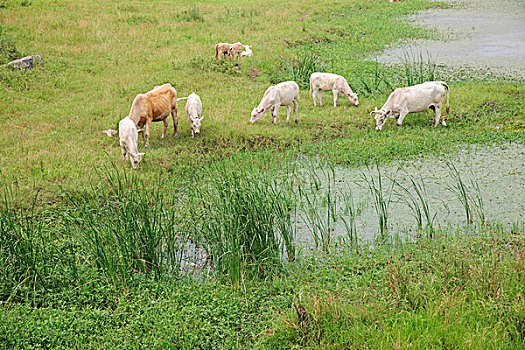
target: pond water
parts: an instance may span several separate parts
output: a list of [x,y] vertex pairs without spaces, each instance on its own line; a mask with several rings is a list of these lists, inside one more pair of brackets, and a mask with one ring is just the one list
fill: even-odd
[[409,53],[428,55],[436,64],[455,67],[468,68],[475,71],[482,69],[489,70],[489,74],[511,77],[521,80],[525,80],[525,1],[519,0],[458,0],[449,2],[455,5],[449,9],[435,9],[421,12],[407,19],[416,25],[433,28],[445,35],[449,39],[445,41],[424,40],[420,41],[408,41],[387,50],[377,59],[380,63],[403,63],[404,57]]
[[[323,220],[326,228],[328,205],[335,207],[335,224],[331,218],[331,234],[333,238],[348,236],[344,220],[350,221],[351,217],[343,211],[350,199],[359,210],[355,223],[358,238],[364,240],[374,239],[379,231],[379,222],[370,185],[372,178],[377,189],[380,172],[385,203],[389,203],[387,212],[389,232],[400,235],[417,233],[417,224],[412,211],[407,203],[408,191],[417,199],[411,179],[427,192],[423,197],[435,219],[434,227],[455,228],[467,225],[468,221],[459,188],[458,174],[464,186],[474,222],[481,222],[483,214],[487,222],[504,224],[510,228],[513,224],[525,222],[525,145],[516,143],[497,146],[485,146],[475,145],[466,147],[454,154],[443,156],[424,156],[411,161],[401,161],[387,165],[355,168],[337,167],[332,169],[322,168],[304,170],[305,188],[309,188],[306,195],[318,198],[311,207],[317,207],[318,212],[314,216],[304,200],[296,218],[297,237],[300,243],[311,245],[314,240],[312,234],[314,222]],[[312,184],[317,182],[313,178],[317,179],[319,191]],[[457,173],[452,169],[451,164],[456,169]],[[329,191],[330,199],[326,199]]]

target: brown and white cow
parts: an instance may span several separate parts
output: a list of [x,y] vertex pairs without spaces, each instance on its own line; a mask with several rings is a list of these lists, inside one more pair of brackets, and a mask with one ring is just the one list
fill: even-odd
[[171,84],[168,83],[157,87],[147,93],[139,94],[134,99],[129,115],[129,117],[135,124],[139,128],[145,127],[143,138],[145,138],[145,146],[149,148],[149,143],[150,127],[152,122],[163,121],[164,126],[162,138],[165,138],[168,125],[167,119],[171,113],[174,124],[174,135],[178,136],[177,101],[177,93]]
[[376,109],[369,114],[375,114],[376,126],[376,131],[380,131],[385,123],[387,118],[393,118],[397,119],[397,125],[401,127],[403,120],[408,113],[422,112],[429,108],[435,111],[435,127],[439,126],[439,119],[442,117],[441,125],[446,126],[445,118],[441,116],[441,111],[446,93],[447,97],[446,107],[447,119],[449,112],[449,87],[445,82],[439,81],[432,81],[408,87],[395,89],[390,95],[385,103],[380,110]]
[[316,106],[316,97],[319,101],[320,106],[323,106],[322,99],[322,91],[333,91],[334,107],[337,106],[338,97],[343,96],[347,97],[351,103],[358,107],[359,104],[357,94],[352,91],[346,79],[340,75],[329,73],[325,73],[315,72],[310,77],[310,92],[313,98],[314,106]]

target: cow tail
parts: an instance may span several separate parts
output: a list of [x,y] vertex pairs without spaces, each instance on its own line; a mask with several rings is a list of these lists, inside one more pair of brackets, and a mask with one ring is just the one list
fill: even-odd
[[445,88],[446,86],[447,92],[447,99],[446,106],[447,120],[449,117],[449,92],[450,90],[448,85],[444,82],[442,82],[442,84]]
[[217,61],[218,58],[218,44],[216,44],[215,49],[215,57]]
[[309,92],[311,98],[312,95],[312,83],[311,78],[310,76],[309,85]]

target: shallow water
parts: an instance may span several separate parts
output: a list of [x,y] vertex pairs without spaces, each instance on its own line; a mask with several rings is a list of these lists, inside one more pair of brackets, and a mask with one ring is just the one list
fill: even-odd
[[[392,234],[417,234],[417,225],[411,210],[403,199],[407,197],[401,187],[405,187],[414,193],[409,180],[411,176],[417,183],[423,183],[427,192],[425,197],[433,214],[436,214],[435,226],[454,228],[467,225],[467,221],[464,206],[456,194],[454,188],[457,184],[447,163],[450,162],[455,166],[467,188],[467,195],[474,201],[482,197],[484,213],[487,221],[511,227],[515,223],[525,221],[525,145],[514,143],[500,146],[468,146],[454,155],[440,156],[427,156],[410,161],[403,161],[378,167],[382,175],[383,191],[387,197],[393,187],[389,211],[388,229]],[[374,209],[373,200],[366,178],[374,177],[377,182],[379,170],[374,167],[362,167],[358,168],[336,167],[333,173],[335,177],[334,186],[331,190],[333,199],[337,196],[337,206],[341,212],[345,202],[342,194],[352,192],[353,201],[362,210],[356,220],[357,234],[358,238],[364,240],[373,239],[379,231],[378,216]],[[296,218],[298,241],[310,246],[313,241],[311,230],[307,222],[304,208]],[[321,168],[314,171],[321,180],[321,189],[310,194],[325,198],[330,171]],[[346,230],[342,221],[338,220],[333,226],[333,239],[346,236]],[[474,212],[474,222],[480,222],[480,215]],[[306,178],[312,178],[309,170],[304,173]],[[321,206],[320,213],[326,213],[326,206]],[[391,187],[393,180],[398,184]],[[473,210],[476,204],[470,203]]]
[[430,40],[406,42],[393,48],[387,50],[378,58],[378,62],[389,63],[403,63],[404,57],[408,53],[417,53],[428,54],[436,64],[462,68],[481,69],[488,69],[493,75],[510,76],[520,80],[525,80],[525,2],[520,0],[458,0],[450,2],[456,5],[449,9],[435,9],[421,12],[407,18],[415,25],[434,28],[451,40],[437,41]]

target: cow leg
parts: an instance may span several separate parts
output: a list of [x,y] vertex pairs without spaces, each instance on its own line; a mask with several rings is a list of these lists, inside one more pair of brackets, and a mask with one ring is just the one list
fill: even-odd
[[318,93],[314,90],[312,90],[312,94],[314,105],[315,108],[317,106],[316,99],[316,93]]
[[397,124],[400,129],[402,125],[402,123],[405,117],[408,113],[408,111],[404,110],[401,110],[397,119]]
[[128,158],[128,156],[126,148],[123,143],[124,142],[120,141],[121,152],[124,159],[127,160]]
[[294,100],[294,109],[295,119],[295,123],[299,122],[298,121],[298,99]]
[[290,117],[292,110],[292,106],[291,104],[287,106],[287,123],[291,122],[290,121]]
[[178,122],[177,111],[175,108],[171,113],[173,119],[174,127],[174,136],[178,136]]
[[145,125],[145,129],[144,133],[145,139],[145,147],[149,147],[149,141],[150,131],[151,121],[147,121]]
[[168,120],[167,116],[164,120],[163,118],[163,132],[161,138],[162,139],[164,139],[165,138],[168,126]]
[[276,125],[276,120],[279,108],[279,106],[275,106],[273,109],[272,113],[273,119],[273,124]]
[[332,90],[333,93],[334,107],[337,107],[337,103],[339,95],[339,92],[336,90]]
[[439,124],[440,116],[442,119],[442,125],[445,126],[446,126],[446,124],[444,116],[441,115],[441,107],[435,106],[435,122],[434,127],[437,127]]
[[319,101],[319,104],[322,108],[323,107],[322,96],[322,90],[318,90],[317,93],[317,97]]

